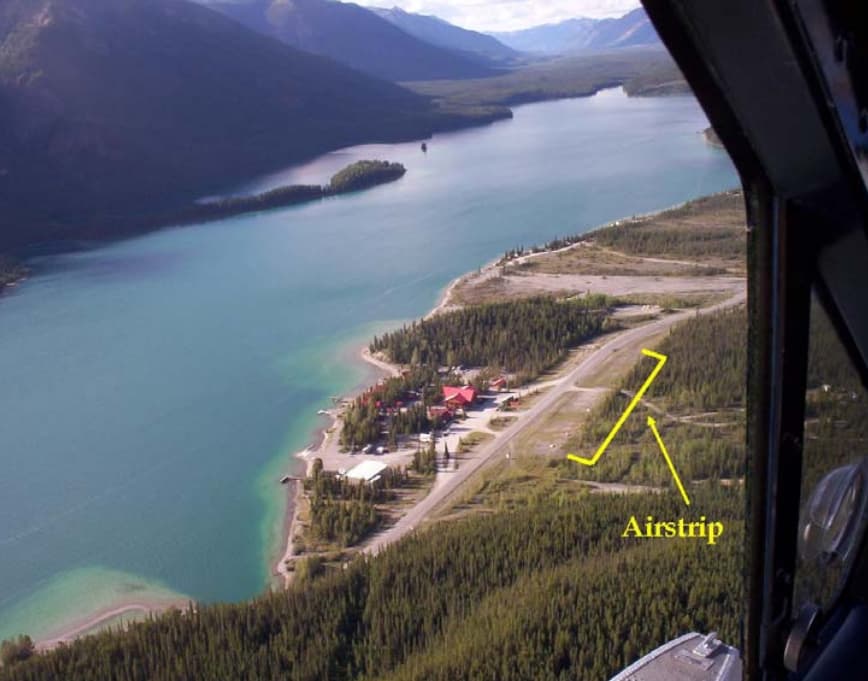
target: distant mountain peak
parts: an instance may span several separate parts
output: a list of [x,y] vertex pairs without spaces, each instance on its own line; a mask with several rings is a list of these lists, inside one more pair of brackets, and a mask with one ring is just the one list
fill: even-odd
[[578,17],[516,31],[490,33],[507,45],[518,50],[548,54],[563,54],[572,52],[609,50],[618,48],[660,44],[659,38],[644,9],[639,7],[618,18],[596,19]]
[[392,8],[370,8],[372,12],[419,39],[444,48],[474,55],[500,63],[509,63],[519,57],[519,52],[505,45],[490,35],[462,28],[434,15],[412,13],[394,5]]

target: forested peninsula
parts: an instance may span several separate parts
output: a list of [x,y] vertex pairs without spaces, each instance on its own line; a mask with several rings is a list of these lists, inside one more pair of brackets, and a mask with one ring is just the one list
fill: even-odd
[[184,223],[228,217],[246,213],[290,206],[328,197],[365,189],[400,179],[406,173],[406,169],[402,164],[376,160],[362,160],[348,165],[333,176],[328,185],[288,185],[251,196],[231,197],[196,205],[183,210],[177,216],[175,221]]

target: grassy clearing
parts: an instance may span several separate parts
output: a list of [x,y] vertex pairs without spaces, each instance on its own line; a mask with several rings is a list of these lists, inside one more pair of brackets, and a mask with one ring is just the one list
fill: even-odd
[[[452,304],[463,306],[521,300],[531,298],[540,295],[540,291],[530,286],[522,286],[520,282],[515,286],[516,279],[522,275],[521,270],[509,268],[502,268],[496,273],[487,273],[478,277],[469,277],[457,285],[453,290],[450,300]],[[547,293],[556,298],[562,298],[574,295],[577,291],[565,288],[559,291],[552,291]]]
[[630,305],[655,305],[665,310],[691,309],[707,307],[722,302],[728,298],[730,294],[726,293],[708,292],[687,292],[676,294],[658,294],[650,293],[644,294],[640,293],[623,296],[618,299],[619,304]]
[[559,471],[560,462],[531,455],[516,455],[509,458],[503,457],[476,473],[465,483],[460,493],[448,507],[443,510],[439,520],[451,520],[469,515],[484,514],[508,508],[520,507],[531,503],[531,499],[544,499],[561,490],[580,491],[586,488],[580,483],[564,478]]
[[606,248],[589,241],[584,241],[570,247],[532,256],[508,267],[506,271],[513,275],[524,273],[569,274],[579,274],[606,276],[675,276],[684,277],[725,275],[729,272],[725,267],[686,262],[661,262],[623,253]]
[[698,260],[708,264],[715,264],[744,273],[746,265],[746,222],[743,197],[741,191],[731,191],[700,198],[678,207],[648,216],[622,221],[587,234],[583,240],[592,240],[595,244],[630,255],[647,257]]
[[494,416],[489,421],[488,427],[493,430],[498,431],[504,430],[515,422],[517,417],[513,416]]
[[473,431],[459,438],[457,454],[463,454],[468,453],[480,445],[493,439],[494,435],[493,434],[480,431]]
[[585,420],[590,413],[591,408],[600,395],[595,391],[576,391],[565,393],[538,422],[525,430],[516,438],[514,450],[517,454],[547,457],[559,455],[564,443]]

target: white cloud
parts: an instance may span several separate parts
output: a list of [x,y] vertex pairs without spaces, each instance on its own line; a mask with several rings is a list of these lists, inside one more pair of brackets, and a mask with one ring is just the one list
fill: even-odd
[[517,30],[541,24],[552,23],[575,17],[603,18],[620,16],[640,6],[639,0],[350,0],[362,5],[388,7],[395,5],[409,12],[434,15],[465,28],[482,31],[506,31]]

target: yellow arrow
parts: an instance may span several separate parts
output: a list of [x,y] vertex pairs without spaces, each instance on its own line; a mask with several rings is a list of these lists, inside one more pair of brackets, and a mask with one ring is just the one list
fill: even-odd
[[658,360],[657,364],[639,390],[634,396],[623,413],[595,453],[590,459],[578,456],[574,454],[568,454],[567,458],[578,463],[589,466],[594,466],[607,448],[659,373],[667,360],[667,356],[647,349],[641,349],[642,354]]
[[680,479],[658,431],[655,419],[648,415],[647,422],[648,426],[650,427],[672,475],[675,482],[683,498],[686,505],[690,506],[690,500]]

